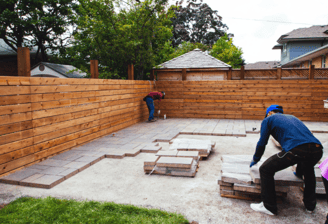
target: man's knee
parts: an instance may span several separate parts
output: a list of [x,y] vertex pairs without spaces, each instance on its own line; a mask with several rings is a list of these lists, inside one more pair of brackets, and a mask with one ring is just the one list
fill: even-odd
[[274,172],[270,172],[273,170],[269,168],[271,167],[267,165],[269,164],[263,163],[260,167],[259,169],[260,175],[264,174],[269,175],[274,175]]

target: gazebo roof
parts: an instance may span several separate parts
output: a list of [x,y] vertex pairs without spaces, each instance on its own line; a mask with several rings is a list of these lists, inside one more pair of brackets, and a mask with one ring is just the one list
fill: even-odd
[[172,59],[159,65],[158,64],[159,69],[172,69],[193,68],[230,68],[231,66],[207,54],[203,52],[199,49],[198,48],[191,51],[180,56]]

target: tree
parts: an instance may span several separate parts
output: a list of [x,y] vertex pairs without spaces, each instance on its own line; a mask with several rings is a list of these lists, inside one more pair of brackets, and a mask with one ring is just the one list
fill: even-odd
[[172,8],[175,12],[175,16],[176,17],[172,18],[173,32],[172,43],[174,47],[178,46],[180,44],[184,41],[188,41],[192,43],[200,43],[211,46],[222,36],[225,34],[228,28],[225,24],[222,23],[222,17],[218,15],[217,10],[212,10],[210,6],[205,3],[197,2],[197,0],[187,0],[187,6],[185,7],[182,6],[184,0],[180,0],[182,1],[176,3],[176,6],[172,6]]
[[71,48],[61,51],[58,60],[63,61],[69,61],[75,66],[81,69],[87,70],[90,59],[95,59],[99,61],[99,72],[101,77],[114,78],[126,78],[128,65],[132,63],[134,64],[136,79],[144,79],[150,71],[152,67],[162,60],[166,50],[167,45],[165,45],[172,35],[171,22],[170,18],[174,16],[173,10],[166,10],[167,0],[146,0],[142,2],[129,1],[127,6],[121,7],[116,3],[123,3],[120,1],[116,2],[112,0],[80,0],[80,3],[75,20],[77,27],[77,31],[74,35]]
[[244,59],[243,61],[242,55],[243,53],[241,48],[236,47],[233,43],[233,39],[229,38],[227,34],[223,36],[218,40],[216,42],[213,46],[211,52],[210,50],[210,55],[230,65],[234,68],[240,68],[240,66],[244,64]]
[[[0,32],[0,36],[6,43],[10,47],[17,52],[17,48],[25,46],[32,47],[37,47],[36,59],[40,53],[42,61],[48,61],[48,53],[51,51],[55,51],[66,44],[65,40],[69,38],[67,31],[71,21],[70,17],[72,14],[76,5],[75,0],[1,0],[0,5],[0,25],[1,23]],[[67,34],[67,38],[63,38],[63,34]]]
[[197,48],[201,49],[203,51],[208,51],[210,49],[209,46],[199,43],[193,43],[184,41],[177,47],[175,49],[171,54],[169,54],[166,61],[175,58],[191,51]]

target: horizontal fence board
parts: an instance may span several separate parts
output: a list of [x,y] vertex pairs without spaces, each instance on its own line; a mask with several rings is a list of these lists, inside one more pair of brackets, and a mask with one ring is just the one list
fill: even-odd
[[11,124],[1,125],[0,128],[0,135],[4,135],[8,134],[25,130],[33,128],[32,121],[33,120],[27,120],[29,121],[25,121]]
[[35,147],[31,146],[29,147],[28,147],[11,152],[3,154],[0,155],[0,164],[6,163],[20,158],[26,156],[33,154],[34,154],[34,148]]
[[3,96],[15,95],[19,94],[20,95],[27,94],[31,94],[31,87],[29,86],[1,86],[0,89],[0,94],[1,98]]
[[[18,104],[30,103],[31,101],[31,95],[15,95],[11,96],[0,96],[0,106],[6,106]],[[2,88],[1,86],[0,88]]]
[[28,104],[20,104],[4,106],[0,106],[0,116],[3,115],[7,115],[19,113],[31,111],[31,103],[26,103]]

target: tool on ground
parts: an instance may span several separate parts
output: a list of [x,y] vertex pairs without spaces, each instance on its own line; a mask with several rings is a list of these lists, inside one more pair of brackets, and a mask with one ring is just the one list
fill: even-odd
[[253,127],[252,130],[255,131],[257,129]]
[[158,110],[158,119],[159,121],[160,110]]
[[164,114],[164,121],[166,118],[166,114]]

